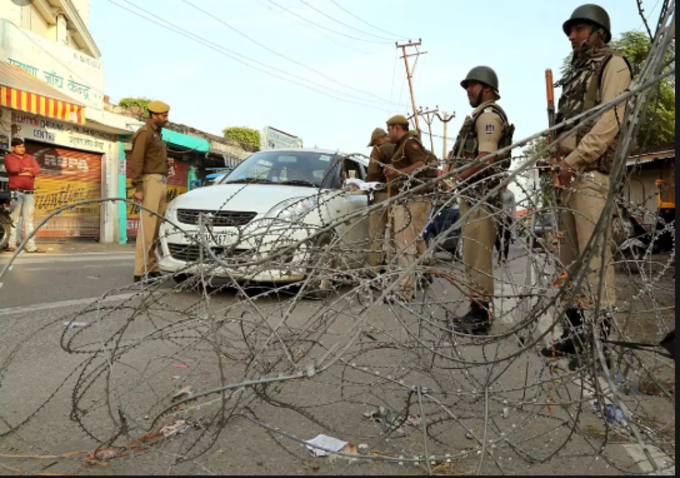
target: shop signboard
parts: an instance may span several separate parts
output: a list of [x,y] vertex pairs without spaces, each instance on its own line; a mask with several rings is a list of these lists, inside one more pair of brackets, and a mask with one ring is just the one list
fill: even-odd
[[0,54],[3,49],[5,58],[0,59],[18,66],[47,84],[83,104],[98,111],[103,111],[104,70],[103,62],[75,49],[21,28],[9,21],[0,19],[0,26],[2,30],[0,37]]
[[261,137],[261,150],[285,149],[294,148],[301,148],[303,144],[301,138],[292,135],[279,130],[272,127],[266,126],[263,130]]
[[[101,198],[101,154],[93,154],[50,145],[26,141],[26,152],[34,156],[42,171],[35,179],[35,206],[34,226],[58,208],[81,201]],[[52,217],[46,225],[37,233],[37,237],[100,237],[100,204],[94,203],[67,209],[58,216]]]

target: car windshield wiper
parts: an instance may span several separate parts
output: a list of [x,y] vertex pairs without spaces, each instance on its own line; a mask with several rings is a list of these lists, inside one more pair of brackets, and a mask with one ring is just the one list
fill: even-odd
[[279,183],[279,184],[284,185],[293,185],[308,186],[316,188],[320,187],[319,186],[307,180],[287,180],[289,181],[284,181]]
[[242,179],[237,179],[229,181],[226,181],[225,185],[226,184],[242,183],[253,184],[276,184],[276,183],[270,180],[262,178],[240,178]]

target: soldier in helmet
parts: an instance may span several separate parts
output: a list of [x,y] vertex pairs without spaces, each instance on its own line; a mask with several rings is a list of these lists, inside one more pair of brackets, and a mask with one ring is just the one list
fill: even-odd
[[[367,173],[367,182],[373,182],[388,183],[383,170],[385,165],[390,163],[394,153],[395,145],[391,143],[387,133],[383,128],[377,128],[373,131],[368,147],[373,147],[370,156],[370,161]],[[369,256],[369,264],[374,272],[383,262],[384,253],[383,248],[384,236],[387,223],[387,209],[379,209],[370,213],[369,221],[369,232],[371,252]],[[386,201],[388,198],[387,190],[374,191],[372,204],[377,204]]]
[[[160,215],[164,214],[166,198],[166,182],[169,168],[166,147],[165,143],[162,138],[162,128],[168,121],[169,106],[161,101],[153,101],[148,105],[149,117],[147,123],[138,130],[133,137],[133,147],[131,159],[132,186],[136,188],[134,199],[148,209]],[[155,249],[155,242],[158,238],[160,222],[158,217],[142,209],[140,213],[140,224],[137,235],[136,246],[134,280],[136,282],[160,276]]]
[[500,209],[500,192],[480,204],[485,195],[500,184],[500,171],[509,169],[510,153],[484,160],[486,156],[511,144],[514,126],[510,124],[504,111],[496,102],[500,99],[498,78],[494,70],[486,66],[478,66],[471,70],[460,85],[467,91],[469,103],[474,109],[471,115],[467,117],[459,134],[451,156],[457,167],[469,165],[448,184],[461,189],[463,196],[460,203],[461,216],[468,213],[473,207],[478,206],[468,217],[463,225],[462,234],[465,273],[471,288],[471,301],[469,310],[464,316],[453,319],[453,328],[472,334],[486,334],[491,326],[491,299],[494,291],[493,270],[493,251],[496,238],[496,229],[493,214]]
[[[609,193],[609,178],[620,133],[620,124],[625,112],[625,104],[607,111],[597,119],[579,127],[557,146],[562,159],[560,166],[560,183],[564,190],[560,228],[563,235],[560,246],[560,260],[572,276],[576,271],[569,268],[583,253],[600,218]],[[632,78],[632,73],[627,60],[606,46],[611,39],[610,17],[602,7],[590,3],[577,8],[563,25],[563,32],[567,35],[573,49],[572,72],[560,81],[562,90],[556,122],[560,123],[614,98],[627,89]],[[566,299],[571,301],[563,319],[564,333],[554,347],[557,354],[574,354],[578,346],[589,342],[583,306],[591,306],[589,297],[595,297],[600,287],[600,270],[605,263],[605,282],[602,296],[604,309],[615,304],[614,271],[609,247],[603,259],[601,253],[603,244],[593,243],[595,253],[587,266],[589,271],[580,296]],[[608,336],[611,318],[607,314],[599,321],[604,340]],[[547,347],[542,352],[550,357],[553,348]]]
[[[432,153],[424,148],[418,136],[409,133],[409,122],[403,115],[395,115],[387,121],[389,138],[395,145],[394,153],[389,164],[384,169],[384,173],[390,185],[393,196],[437,177],[436,158]],[[395,245],[399,259],[399,264],[402,269],[409,269],[416,260],[424,254],[426,245],[422,237],[432,206],[429,189],[424,188],[415,192],[404,201],[393,207],[393,226],[395,233]],[[398,299],[411,300],[415,290],[415,275],[411,273],[403,277],[399,285]]]

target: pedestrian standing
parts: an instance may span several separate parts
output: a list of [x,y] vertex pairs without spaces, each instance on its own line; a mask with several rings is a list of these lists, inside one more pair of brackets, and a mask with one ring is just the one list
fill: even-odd
[[158,261],[155,249],[158,238],[160,223],[159,217],[146,210],[152,211],[162,216],[165,212],[167,190],[166,185],[169,168],[166,147],[165,143],[162,138],[162,128],[168,121],[170,107],[165,103],[158,101],[153,101],[148,105],[149,119],[135,134],[133,138],[133,148],[131,158],[132,186],[137,188],[133,198],[145,208],[141,210],[139,228],[137,232],[134,277],[134,281],[137,282],[160,276]]
[[494,291],[493,268],[493,250],[496,239],[496,230],[493,212],[501,208],[500,193],[483,203],[481,199],[500,184],[499,168],[508,169],[510,158],[509,153],[483,160],[488,155],[511,144],[514,130],[502,108],[495,102],[500,99],[498,78],[494,70],[486,66],[478,66],[471,70],[460,85],[466,90],[470,105],[475,109],[465,121],[454,146],[453,160],[460,165],[469,165],[448,184],[460,189],[465,196],[460,201],[461,217],[477,207],[466,219],[462,227],[463,257],[466,276],[469,283],[471,303],[469,311],[463,316],[454,318],[453,328],[472,334],[486,334],[491,326],[491,301]]
[[[418,136],[410,133],[408,120],[402,115],[395,115],[387,121],[389,139],[395,144],[394,154],[389,164],[384,167],[384,174],[389,181],[393,196],[432,179],[437,177],[436,160],[433,154],[424,148]],[[401,270],[409,269],[425,252],[427,247],[422,236],[433,205],[430,196],[431,188],[423,188],[393,206],[393,227],[395,234],[395,246]],[[396,299],[407,301],[412,299],[415,291],[415,272],[411,271],[401,279]]]
[[497,224],[498,230],[495,246],[499,256],[498,261],[499,265],[507,261],[510,245],[513,235],[512,233],[516,216],[516,206],[515,195],[506,184],[503,188],[501,196],[502,208],[499,219]]
[[[384,166],[391,162],[394,153],[395,145],[391,143],[387,133],[383,128],[377,128],[373,131],[368,147],[373,147],[370,156],[370,160],[367,173],[366,181],[371,182],[388,183],[384,173]],[[383,263],[385,255],[384,244],[384,240],[387,223],[387,208],[381,208],[370,213],[369,220],[369,229],[370,245],[369,264],[373,274],[379,272],[378,269]],[[373,192],[373,199],[371,204],[378,204],[388,200],[388,194],[387,190],[379,190]]]
[[[583,125],[558,144],[558,153],[565,159],[561,161],[559,178],[562,189],[561,219],[559,223],[562,235],[560,246],[560,260],[571,277],[579,272],[571,267],[585,251],[603,211],[610,189],[610,174],[620,133],[620,124],[625,114],[625,103],[608,110],[597,119]],[[609,14],[600,6],[588,4],[578,7],[563,25],[563,30],[571,43],[573,51],[571,63],[572,72],[559,82],[562,88],[556,121],[560,123],[611,100],[624,92],[632,79],[632,71],[626,59],[606,46],[612,38]],[[615,303],[615,273],[609,246],[603,258],[601,239],[590,244],[594,253],[587,265],[588,274],[580,292],[575,296],[564,298],[569,305],[562,320],[564,332],[554,347],[556,355],[576,354],[578,348],[590,343],[589,337],[593,330],[586,321],[584,309],[591,308],[600,288],[600,269],[605,268],[601,310],[604,316],[599,318],[591,317],[589,323],[600,323],[602,338],[606,340],[610,332],[611,318],[608,311]],[[542,353],[552,357],[552,347],[546,347]]]
[[[9,188],[13,193],[13,198],[10,205],[11,229],[7,250],[11,252],[16,251],[17,241],[17,223],[21,217],[24,229],[24,237],[30,236],[34,229],[33,223],[35,210],[35,178],[42,171],[32,155],[26,153],[26,148],[23,140],[19,138],[13,138],[11,142],[12,152],[5,156],[5,168],[9,177]],[[26,246],[26,253],[45,253],[45,250],[37,248],[35,242],[35,237],[31,237]]]

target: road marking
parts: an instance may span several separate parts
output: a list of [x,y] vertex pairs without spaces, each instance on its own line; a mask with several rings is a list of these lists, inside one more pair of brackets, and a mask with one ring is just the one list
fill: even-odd
[[[13,262],[13,265],[20,266],[24,266],[30,264],[44,264],[59,263],[82,262],[106,262],[124,260],[134,260],[134,253],[125,253],[123,254],[108,255],[100,254],[95,255],[93,254],[69,255],[59,257],[43,256],[39,258],[26,258],[22,256]],[[9,258],[6,260],[0,260],[0,266],[9,263]]]
[[[80,271],[84,269],[102,269],[102,267],[106,267],[108,269],[112,268],[121,267],[129,268],[131,264],[127,263],[116,263],[103,266],[99,264],[81,265],[77,267],[77,271]],[[54,270],[54,266],[38,267],[27,267],[27,264],[23,264],[17,271],[24,272],[30,272],[43,271]]]
[[[0,317],[8,315],[20,314],[52,309],[69,307],[92,304],[96,302],[101,298],[98,297],[94,297],[90,298],[70,300],[58,302],[54,302],[24,306],[15,307],[0,309]],[[127,293],[123,294],[109,296],[101,299],[101,303],[127,300],[139,294],[137,293]]]
[[658,476],[675,475],[675,468],[674,461],[657,447],[652,445],[646,445],[648,451],[658,467],[661,469],[655,473],[652,466],[644,452],[643,448],[638,444],[625,444],[627,445],[622,445],[629,455],[639,467],[642,473]]

